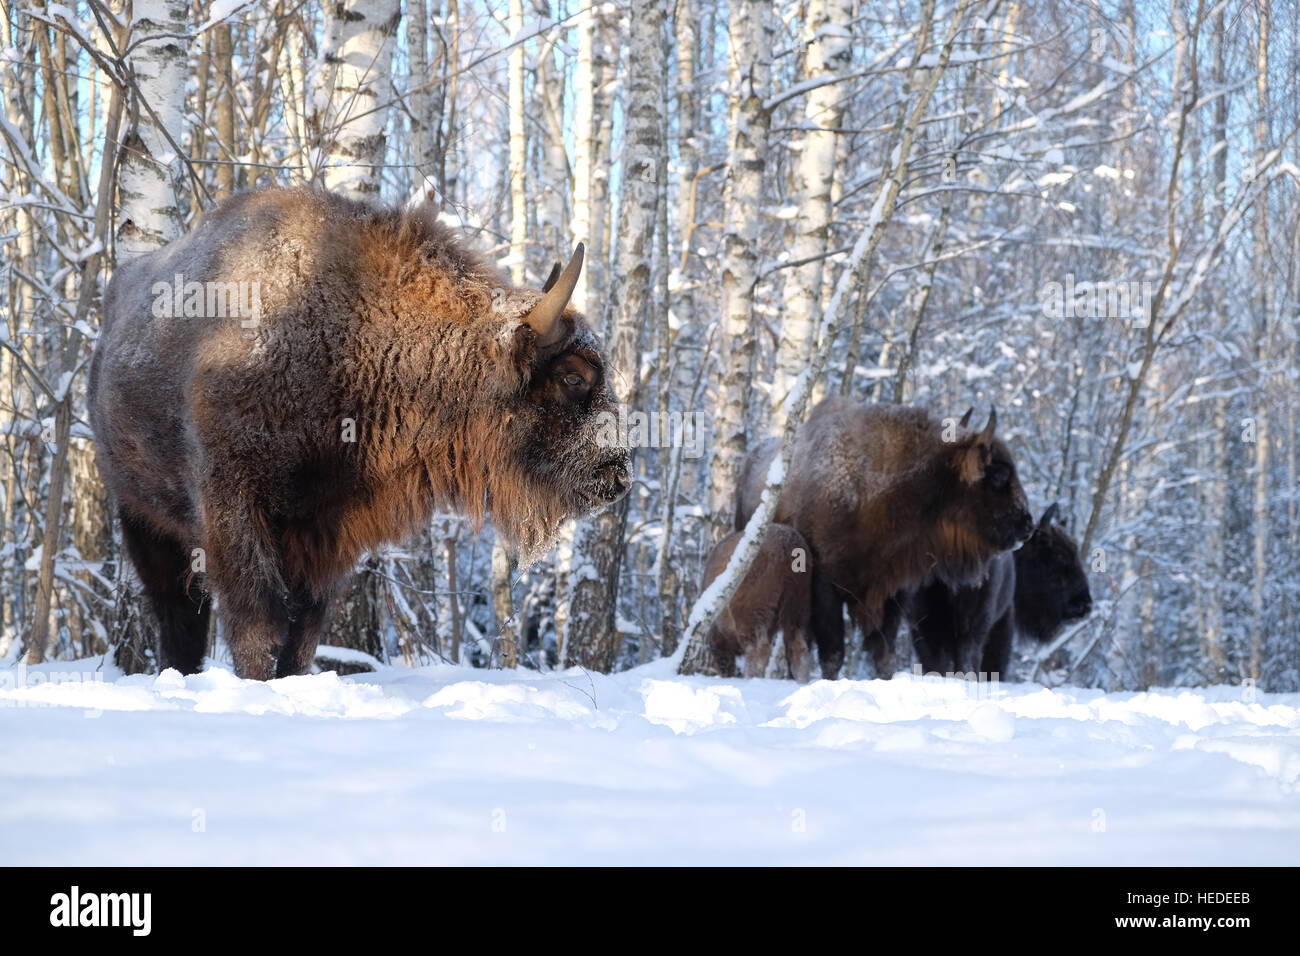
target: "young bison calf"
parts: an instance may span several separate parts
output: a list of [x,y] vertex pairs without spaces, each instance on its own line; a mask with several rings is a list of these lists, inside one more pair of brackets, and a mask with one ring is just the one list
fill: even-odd
[[[810,678],[811,658],[807,637],[810,603],[810,576],[808,572],[808,548],[802,536],[788,525],[772,524],[748,573],[710,633],[710,645],[722,668],[724,676],[734,676],[735,656],[745,656],[745,677],[764,677],[770,656],[773,635],[779,630],[783,633],[787,662],[791,676],[802,684]],[[702,587],[707,588],[724,570],[743,534],[736,532],[723,539],[709,554],[705,561]]]

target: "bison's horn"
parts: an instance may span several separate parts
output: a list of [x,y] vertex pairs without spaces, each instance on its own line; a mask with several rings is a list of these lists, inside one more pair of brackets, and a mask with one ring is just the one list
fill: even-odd
[[980,434],[979,439],[984,442],[991,440],[995,433],[997,418],[996,408],[992,406],[988,421],[984,429]]
[[974,410],[972,406],[966,410],[959,422],[959,426],[963,428],[969,427],[968,426]]
[[555,262],[549,275],[542,288],[542,292],[549,292],[555,284],[561,273],[562,269],[561,262]]
[[540,348],[557,344],[564,336],[564,327],[559,320],[576,287],[583,263],[585,248],[582,243],[578,243],[568,264],[552,284],[549,279],[544,297],[527,315],[523,321],[535,332]]
[[1040,519],[1039,527],[1044,528],[1048,527],[1057,514],[1059,507],[1059,503],[1053,502],[1044,512]]

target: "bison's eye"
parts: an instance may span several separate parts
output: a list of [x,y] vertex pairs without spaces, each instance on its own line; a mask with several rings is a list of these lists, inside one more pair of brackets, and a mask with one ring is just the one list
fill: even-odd
[[1011,471],[1009,467],[1002,463],[996,461],[989,469],[987,473],[987,480],[991,488],[997,491],[1005,491],[1010,487],[1011,481]]
[[596,386],[599,378],[598,369],[583,357],[575,354],[571,354],[562,357],[550,368],[548,377],[560,391],[559,398],[567,402],[582,402]]

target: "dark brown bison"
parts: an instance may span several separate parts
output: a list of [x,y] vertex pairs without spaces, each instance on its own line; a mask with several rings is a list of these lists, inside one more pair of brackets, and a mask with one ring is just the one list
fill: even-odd
[[[745,656],[745,677],[764,677],[771,653],[772,639],[778,630],[782,631],[789,674],[802,683],[810,679],[811,653],[807,640],[810,605],[809,553],[805,540],[791,527],[775,523],[770,526],[750,569],[710,632],[710,645],[726,676],[733,676],[737,655]],[[701,588],[707,588],[724,570],[742,535],[737,531],[726,537],[713,548],[705,561]]]
[[89,373],[90,415],[105,481],[118,507],[125,547],[160,623],[160,663],[189,673],[201,667],[211,592],[216,594],[237,674],[259,680],[308,670],[332,595],[364,550],[407,536],[425,522],[435,504],[481,518],[486,509],[501,534],[531,557],[547,545],[563,522],[619,498],[629,486],[627,450],[609,446],[602,423],[615,408],[599,340],[568,302],[582,265],[582,246],[546,292],[515,287],[428,210],[381,209],[316,190],[271,190],[235,196],[208,213],[189,235],[119,268],[105,293],[102,328]]
[[991,561],[985,579],[977,585],[955,588],[936,580],[899,597],[922,669],[927,672],[985,673],[1005,676],[1009,671],[1015,633],[1019,632],[1042,643],[1050,642],[1067,623],[1081,619],[1091,611],[1091,597],[1087,577],[1075,543],[1066,530],[1054,521],[1058,506],[1054,504],[1045,511],[1030,539],[1015,552],[1004,552]]
[[[1088,577],[1076,542],[1055,519],[1058,507],[1054,504],[1047,509],[1030,539],[1013,554],[1016,572],[1014,611],[1015,632],[1043,644],[1052,641],[1067,624],[1085,618],[1093,609]],[[1009,642],[1005,648],[993,643],[986,648],[983,668],[1005,674],[1009,668],[1011,647]]]
[[[838,396],[819,403],[799,430],[775,520],[791,525],[807,540],[813,557],[811,625],[825,678],[837,676],[844,654],[843,607],[867,639],[881,677],[893,676],[893,645],[880,640],[881,633],[897,626],[898,605],[889,598],[934,577],[956,587],[980,581],[991,558],[1022,543],[1033,530],[1033,521],[1008,448],[995,434],[996,412],[980,432],[957,428],[946,442],[942,425],[920,408],[890,405],[866,405]],[[776,444],[771,440],[756,446],[743,467],[738,492],[737,523],[743,523],[756,507]]]

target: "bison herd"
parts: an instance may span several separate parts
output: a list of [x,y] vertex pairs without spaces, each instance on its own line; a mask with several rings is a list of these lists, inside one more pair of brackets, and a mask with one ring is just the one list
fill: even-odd
[[[603,439],[601,422],[617,410],[600,340],[570,301],[582,266],[582,247],[537,290],[517,287],[426,209],[384,209],[309,189],[273,189],[235,196],[208,213],[191,234],[119,267],[105,292],[101,332],[90,367],[89,410],[104,480],[116,503],[125,547],[160,624],[160,664],[192,673],[201,667],[215,594],[238,675],[260,679],[306,673],[339,586],[364,550],[401,539],[425,522],[436,502],[478,518],[489,508],[499,534],[530,556],[550,545],[562,523],[620,498],[630,487],[628,451]],[[894,633],[906,617],[923,666],[1006,671],[1015,631],[1045,641],[1091,608],[1088,587],[1074,543],[1048,512],[1035,524],[1007,447],[997,436],[994,413],[978,432],[963,425],[947,434],[920,408],[823,401],[801,427],[774,524],[754,565],[710,635],[717,655],[730,662],[743,653],[747,676],[764,673],[776,631],[784,633],[785,667],[800,681],[809,679],[815,643],[823,677],[837,677],[845,655],[845,608],[885,678],[894,671]],[[776,443],[754,448],[738,488],[737,529],[755,509]],[[206,314],[202,296],[242,284],[258,288],[257,313],[245,316]],[[196,309],[184,321],[155,306],[173,283],[197,290]],[[739,538],[735,534],[718,544],[705,565],[706,583],[722,571]]]
[[[790,675],[803,682],[811,673],[807,634],[816,645],[823,678],[838,677],[845,655],[845,610],[860,634],[880,677],[889,678],[895,670],[894,643],[901,620],[907,620],[918,661],[925,671],[1007,674],[1016,632],[1045,643],[1092,609],[1088,582],[1074,541],[1057,522],[1054,504],[1035,523],[1008,447],[996,434],[996,412],[979,431],[966,428],[971,413],[947,428],[919,407],[870,405],[838,397],[822,401],[799,429],[774,520],[754,564],[710,634],[711,649],[727,673],[736,655],[744,654],[746,677],[763,675],[776,631],[783,632]],[[754,447],[744,462],[737,491],[736,528],[739,533],[757,507],[779,440],[769,439]],[[740,536],[737,532],[718,544],[705,561],[704,586],[721,574]]]

